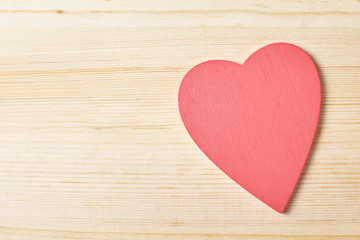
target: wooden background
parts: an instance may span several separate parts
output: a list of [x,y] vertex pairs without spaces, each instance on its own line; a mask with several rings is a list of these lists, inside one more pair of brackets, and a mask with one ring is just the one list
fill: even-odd
[[[157,0],[151,1],[49,0],[0,0],[0,240],[75,239],[87,240],[102,239],[286,239],[360,239],[360,1],[173,1]],[[278,214],[234,183],[211,163],[192,141],[182,124],[177,107],[177,91],[183,76],[194,65],[209,59],[225,59],[242,63],[255,50],[267,44],[281,41],[297,44],[307,51],[317,64],[321,77],[323,93],[321,115],[317,136],[298,186],[284,214]]]

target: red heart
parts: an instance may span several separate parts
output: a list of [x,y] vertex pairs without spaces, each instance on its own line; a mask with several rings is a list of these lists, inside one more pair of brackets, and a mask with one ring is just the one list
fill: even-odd
[[316,130],[319,117],[321,100],[321,88],[319,76],[315,65],[308,54],[299,47],[285,43],[274,43],[261,48],[250,56],[243,65],[228,61],[219,60],[207,61],[196,66],[187,73],[180,86],[178,101],[181,117],[186,128],[193,140],[209,159],[231,178],[249,192],[275,210],[282,213],[293,191],[307,159]]

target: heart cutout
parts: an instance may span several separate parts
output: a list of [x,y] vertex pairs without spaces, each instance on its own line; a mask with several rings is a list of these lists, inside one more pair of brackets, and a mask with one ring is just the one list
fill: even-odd
[[180,86],[178,100],[179,109],[182,120],[192,139],[211,161],[233,180],[253,195],[278,212],[283,212],[300,176],[310,150],[315,134],[319,117],[321,101],[321,88],[319,76],[315,65],[309,55],[302,49],[294,45],[286,43],[274,43],[261,48],[254,53],[241,65],[231,61],[217,60],[206,61],[192,68],[185,76]]

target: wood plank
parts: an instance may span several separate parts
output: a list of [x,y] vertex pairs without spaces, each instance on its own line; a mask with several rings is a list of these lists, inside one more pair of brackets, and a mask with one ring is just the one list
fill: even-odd
[[[266,1],[266,3],[253,1],[222,1],[218,3],[170,1],[157,0],[146,3],[138,1],[46,1],[38,0],[29,2],[2,0],[0,7],[0,239],[263,239],[360,239],[360,229],[360,5],[359,1],[331,1],[327,3]],[[207,159],[192,141],[182,124],[177,107],[177,91],[183,76],[195,64],[211,59],[226,59],[241,63],[255,50],[269,43],[282,41],[293,43],[305,49],[315,61],[321,76],[323,95],[319,129],[307,164],[285,214],[277,214],[230,180]]]

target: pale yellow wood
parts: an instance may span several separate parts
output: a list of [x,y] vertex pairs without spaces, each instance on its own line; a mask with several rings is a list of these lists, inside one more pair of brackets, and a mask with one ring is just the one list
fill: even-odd
[[[0,239],[24,239],[29,240],[48,239],[161,239],[360,239],[360,1],[159,1],[37,0],[32,1],[0,0]],[[267,44],[281,41],[293,43],[305,49],[314,59],[320,71],[323,91],[321,118],[316,139],[303,174],[285,213],[281,215],[275,212],[234,183],[211,163],[194,144],[181,123],[177,107],[177,91],[183,76],[195,64],[211,59],[226,59],[241,63],[255,50]]]

